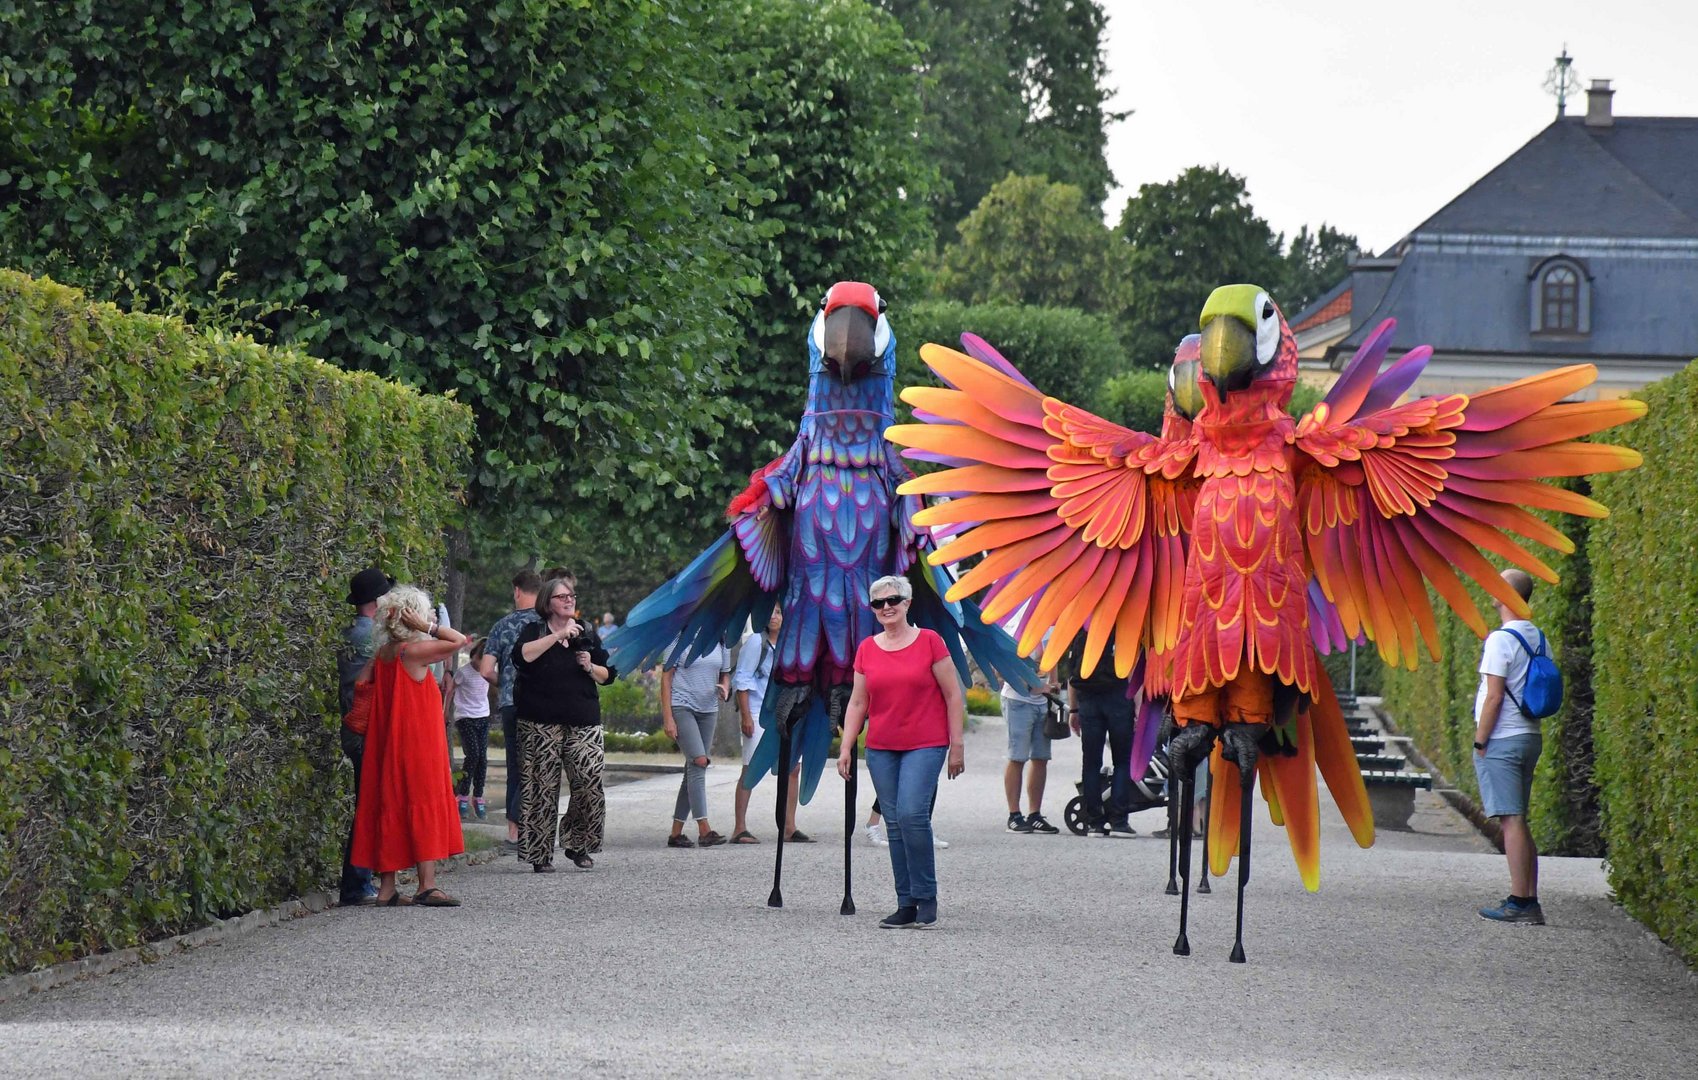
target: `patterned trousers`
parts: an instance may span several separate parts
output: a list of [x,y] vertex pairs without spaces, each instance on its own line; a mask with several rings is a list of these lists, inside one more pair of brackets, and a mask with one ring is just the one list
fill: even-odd
[[[521,719],[516,723],[523,756],[523,785],[520,827],[520,857],[533,865],[551,865],[558,832],[559,846],[569,853],[592,853],[601,850],[605,821],[605,801],[602,783],[604,743],[602,726],[576,727],[535,723]],[[558,810],[563,773],[569,790],[568,810],[562,819]]]

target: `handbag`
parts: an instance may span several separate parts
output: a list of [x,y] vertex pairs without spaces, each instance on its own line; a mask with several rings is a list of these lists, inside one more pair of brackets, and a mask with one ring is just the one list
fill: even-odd
[[[363,681],[356,682],[353,688],[353,699],[349,710],[343,717],[343,725],[354,733],[362,736],[366,734],[373,713],[375,692],[375,679],[369,677]],[[371,674],[368,667],[367,676]]]
[[1047,709],[1043,724],[1043,735],[1051,741],[1064,740],[1072,735],[1065,708],[1057,698],[1047,697]]

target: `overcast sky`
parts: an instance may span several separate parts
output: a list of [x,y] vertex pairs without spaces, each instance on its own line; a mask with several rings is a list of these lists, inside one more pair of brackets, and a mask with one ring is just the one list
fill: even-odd
[[1541,86],[1565,42],[1583,85],[1568,115],[1585,114],[1585,88],[1593,78],[1611,78],[1617,116],[1698,116],[1698,0],[1405,0],[1389,3],[1366,0],[1214,0],[1206,5],[1179,0],[1104,0],[1109,16],[1107,55],[1115,108],[1134,114],[1110,129],[1107,160],[1120,185],[1104,206],[1111,224],[1140,184],[1170,180],[1191,164],[1219,164],[1246,178],[1255,211],[1289,237],[1301,225],[1333,224],[1378,252],[1396,241],[1551,123],[1556,101]]

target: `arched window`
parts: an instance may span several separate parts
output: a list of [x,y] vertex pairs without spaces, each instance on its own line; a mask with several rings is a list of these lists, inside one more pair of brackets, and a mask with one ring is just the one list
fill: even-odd
[[1564,265],[1556,265],[1545,272],[1540,285],[1542,314],[1541,327],[1544,331],[1558,332],[1578,332],[1578,318],[1579,276],[1572,268]]
[[1568,335],[1584,335],[1590,332],[1590,277],[1584,265],[1577,260],[1563,256],[1555,256],[1541,261],[1530,276],[1530,329],[1537,334]]

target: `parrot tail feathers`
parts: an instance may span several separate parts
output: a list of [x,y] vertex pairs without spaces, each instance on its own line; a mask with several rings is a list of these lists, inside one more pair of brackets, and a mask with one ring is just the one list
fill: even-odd
[[825,695],[816,693],[807,712],[792,739],[792,768],[799,759],[802,766],[799,801],[804,804],[809,803],[815,792],[824,769],[833,732]]
[[1363,848],[1371,847],[1375,838],[1375,825],[1371,806],[1342,711],[1324,667],[1318,666],[1310,713],[1315,762],[1325,783],[1358,845]]

